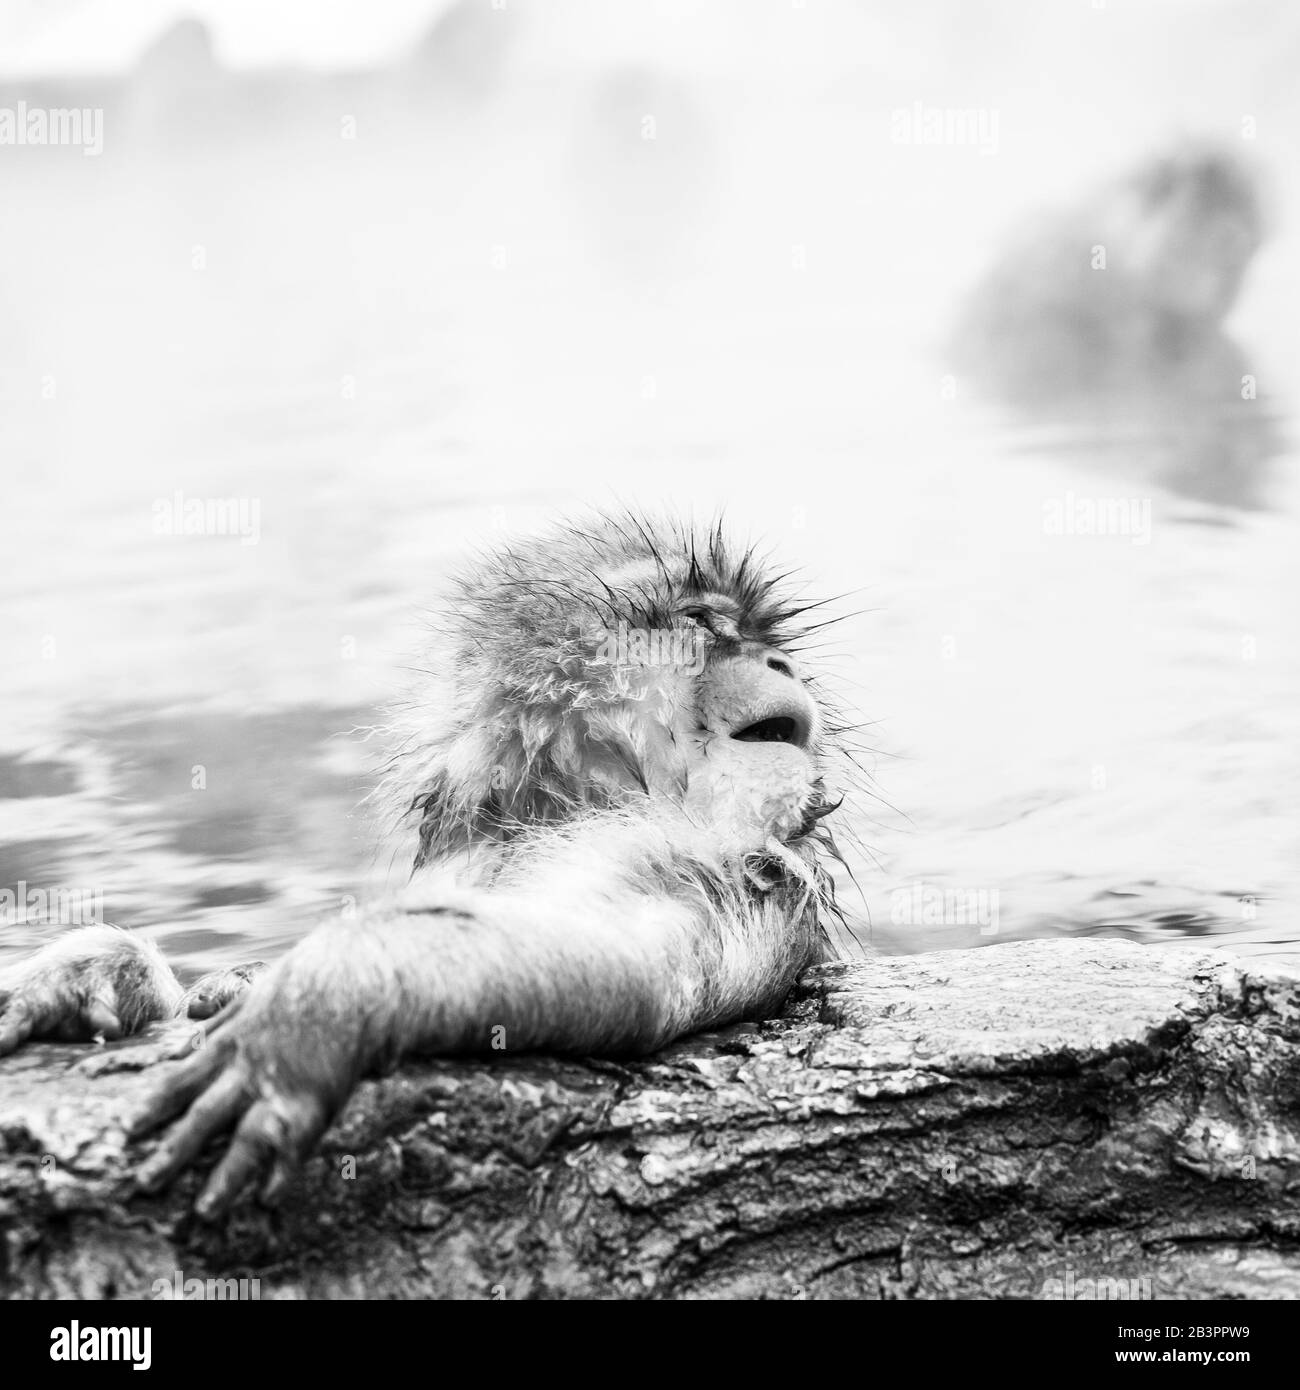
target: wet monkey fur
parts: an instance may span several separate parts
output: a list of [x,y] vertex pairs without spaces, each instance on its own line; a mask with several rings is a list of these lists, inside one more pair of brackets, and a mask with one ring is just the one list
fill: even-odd
[[801,970],[829,956],[827,929],[838,916],[827,862],[838,857],[826,821],[856,777],[848,728],[803,662],[818,618],[753,551],[733,549],[722,532],[617,515],[504,546],[472,566],[445,603],[419,682],[391,721],[391,757],[376,796],[404,819],[416,841],[414,874],[405,894],[358,917],[322,924],[259,978],[209,978],[186,998],[156,949],[135,935],[104,926],[70,934],[0,978],[0,1054],[33,1037],[119,1036],[180,1012],[202,1013],[226,999],[201,1050],[167,1072],[134,1129],[141,1134],[176,1121],[139,1175],[147,1189],[168,1183],[217,1135],[231,1135],[197,1208],[212,1216],[252,1188],[272,1201],[363,1077],[412,1054],[467,1054],[499,1048],[607,1055],[647,1053],[686,1033],[776,1012]]

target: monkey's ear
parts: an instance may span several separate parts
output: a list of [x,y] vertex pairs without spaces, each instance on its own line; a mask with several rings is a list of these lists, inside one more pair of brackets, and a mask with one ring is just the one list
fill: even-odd
[[[432,780],[414,796],[407,810],[408,814],[418,818],[418,844],[413,867],[418,869],[435,860],[451,849],[458,818],[453,811],[449,779],[444,769],[433,774]],[[469,838],[468,827],[462,827],[460,833],[463,841]]]
[[415,857],[415,868],[420,868],[445,856],[463,851],[475,843],[509,838],[509,826],[515,818],[500,767],[485,762],[468,777],[455,778],[446,766],[427,770],[423,786],[409,802],[408,814],[418,818],[418,845]]
[[537,738],[525,739],[518,715],[505,719],[498,711],[495,717],[481,717],[425,751],[416,775],[416,790],[404,810],[418,819],[419,840],[415,868],[483,842],[510,840],[523,825],[553,821],[571,813],[574,804],[562,779],[557,776],[547,747]]
[[684,774],[668,727],[646,720],[638,706],[629,702],[611,708],[518,710],[477,721],[423,756],[415,791],[402,809],[418,819],[419,835],[416,868],[483,842],[507,842],[524,829],[565,820],[587,809],[608,807],[627,798],[674,787]]
[[418,817],[418,844],[414,859],[414,868],[421,868],[430,861],[430,842],[433,832],[433,826],[437,821],[438,813],[429,809],[430,801],[436,799],[436,792],[431,790],[416,794],[407,810],[407,814],[413,817]]

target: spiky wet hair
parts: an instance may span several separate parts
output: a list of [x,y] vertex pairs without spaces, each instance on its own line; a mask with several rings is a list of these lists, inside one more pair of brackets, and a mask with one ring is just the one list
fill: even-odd
[[[435,658],[395,714],[397,737],[386,783],[388,799],[419,823],[418,865],[486,840],[507,843],[531,828],[566,821],[588,810],[624,804],[639,796],[685,794],[687,771],[671,729],[684,684],[653,667],[601,659],[601,645],[613,632],[694,630],[712,653],[754,642],[806,659],[810,634],[819,626],[805,616],[820,605],[800,602],[787,574],[775,573],[755,548],[732,546],[719,522],[703,528],[627,514],[597,516],[589,525],[563,525],[533,539],[512,542],[479,556],[454,583],[444,612],[433,620]],[[803,681],[822,713],[811,754],[820,773],[839,752],[845,727],[812,674]],[[819,791],[811,800],[803,833],[812,836],[835,804]]]

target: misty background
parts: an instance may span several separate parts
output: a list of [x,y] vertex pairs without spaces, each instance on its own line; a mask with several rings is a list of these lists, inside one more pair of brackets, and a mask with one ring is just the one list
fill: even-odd
[[[1206,935],[1281,960],[1300,958],[1297,881],[1300,505],[1295,466],[1300,12],[1278,0],[867,3],[863,0],[508,0],[212,3],[0,0],[0,450],[6,523],[0,605],[6,677],[0,725],[0,889],[75,887],[101,896],[106,920],[150,929],[185,969],[274,955],[326,914],[402,875],[360,804],[377,757],[370,727],[418,654],[420,612],[476,547],[591,508],[637,504],[707,520],[716,512],[805,574],[810,597],[840,596],[822,653],[839,697],[860,710],[876,797],[843,807],[862,839],[841,889],[863,940],[890,951],[977,945],[1021,935],[1097,932],[1171,944]],[[1112,177],[1189,138],[1238,152],[1259,176],[1268,229],[1223,327],[1259,395],[1224,410],[1131,373],[1136,411],[1008,403],[958,359],[952,333],[988,265],[1047,238],[1062,207],[1085,236]],[[240,501],[244,534],[165,534],[157,524],[196,499]],[[910,920],[918,884],[996,903],[996,921]],[[19,112],[89,111],[80,144],[19,143]],[[1062,533],[1045,520],[1096,505],[1145,521],[1119,534]],[[19,904],[0,918],[0,960],[51,937]]]

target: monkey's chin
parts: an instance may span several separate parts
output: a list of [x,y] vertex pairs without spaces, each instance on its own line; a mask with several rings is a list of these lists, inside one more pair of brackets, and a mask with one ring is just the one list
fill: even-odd
[[703,769],[692,775],[684,805],[690,817],[709,827],[723,853],[731,858],[764,851],[773,839],[786,843],[800,834],[816,774],[810,755],[796,745],[775,743],[742,743],[731,739],[711,744]]

